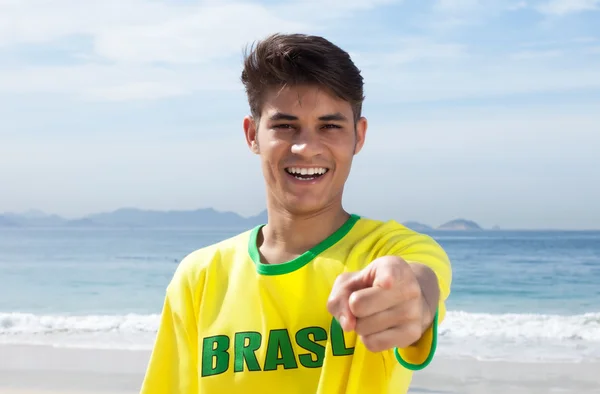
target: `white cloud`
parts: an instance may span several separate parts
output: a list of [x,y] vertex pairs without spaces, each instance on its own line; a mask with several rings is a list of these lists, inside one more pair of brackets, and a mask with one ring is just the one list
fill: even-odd
[[222,4],[224,5],[202,7],[191,13],[182,15],[154,24],[123,26],[101,32],[96,36],[95,45],[96,53],[104,58],[119,62],[133,62],[146,63],[161,62],[173,64],[184,63],[207,63],[219,57],[226,57],[241,53],[244,44],[251,40],[260,38],[276,31],[306,31],[310,25],[281,17],[277,13],[264,6],[253,4]]
[[[472,48],[450,51],[452,56],[435,58],[427,63],[414,65],[408,64],[386,63],[385,58],[394,58],[396,52],[399,59],[404,59],[406,55],[404,49],[390,48],[390,53],[384,54],[380,58],[372,56],[368,53],[360,54],[361,58],[369,58],[368,66],[364,70],[370,97],[381,97],[387,102],[418,102],[497,97],[518,94],[561,92],[576,89],[600,89],[600,73],[596,72],[600,65],[598,61],[590,57],[590,61],[578,61],[577,53],[573,56],[561,56],[561,50],[524,51],[506,54],[498,53],[485,55]],[[548,58],[552,58],[553,62],[548,62]]]
[[582,37],[569,38],[565,38],[558,40],[544,40],[530,41],[524,42],[519,44],[519,46],[524,47],[568,47],[572,48],[578,46],[593,43],[598,41],[598,39],[594,37],[588,36],[580,36]]
[[[73,55],[84,64],[45,67],[27,63],[5,70],[0,75],[0,92],[49,92],[73,94],[90,99],[102,100],[153,99],[189,94],[201,90],[227,90],[239,88],[239,61],[243,48],[252,41],[274,32],[316,32],[330,26],[332,21],[352,13],[395,2],[391,0],[352,1],[332,0],[291,1],[269,6],[249,2],[205,1],[193,4],[143,0],[99,0],[82,2],[78,0],[56,0],[52,2],[37,0],[18,1],[0,0],[0,49],[26,43],[41,45],[49,48],[60,39],[85,37],[91,44]],[[329,11],[321,12],[326,5]]]
[[547,50],[543,51],[522,51],[511,54],[510,57],[513,59],[522,60],[539,59],[543,59],[559,57],[563,55],[563,52],[559,50]]
[[[366,9],[389,4],[392,0],[353,1],[335,0],[317,0],[289,2],[268,7],[254,3],[205,1],[201,3],[131,0],[96,0],[83,3],[77,0],[56,0],[50,3],[42,0],[16,1],[0,0],[0,47],[26,42],[44,43],[48,48],[60,37],[84,36],[89,38],[92,52],[77,54],[88,63],[60,66],[39,66],[24,63],[20,68],[4,69],[0,76],[0,93],[39,92],[70,94],[94,100],[117,100],[157,99],[180,96],[208,90],[239,90],[239,57],[244,44],[277,30],[290,31],[323,32],[350,12],[360,12]],[[377,48],[371,52],[354,50],[353,56],[367,77],[369,91],[376,87],[397,89],[394,98],[403,101],[435,100],[598,87],[597,64],[587,63],[563,68],[543,62],[544,58],[559,56],[561,49],[550,48],[538,51],[522,51],[504,56],[492,55],[483,61],[476,48],[441,38],[435,39],[433,34],[429,37],[399,37],[390,34],[383,40],[389,44],[384,52]],[[442,0],[437,2],[433,18],[439,20],[485,20],[478,17],[506,9],[508,3],[498,0]],[[330,12],[317,12],[326,5]],[[522,1],[509,4],[522,6]]]
[[513,11],[528,7],[527,1],[503,0],[438,0],[434,3],[433,10],[439,13],[449,13],[454,14],[480,12],[491,14],[507,10]]
[[594,47],[589,47],[585,49],[585,51],[586,53],[595,55],[596,54],[600,54],[600,46],[592,46]]
[[[337,16],[346,11],[362,11],[372,9],[381,6],[389,5],[403,2],[405,0],[298,0],[296,1],[279,2],[274,8],[281,10],[300,12],[304,10],[311,14],[313,19],[329,18]],[[327,9],[327,13],[322,11]]]
[[51,1],[39,0],[4,0],[0,5],[0,45],[10,45],[22,43],[47,43],[57,39],[73,35],[93,35],[119,26],[157,23],[163,20],[174,17],[189,10],[189,6],[170,6],[157,1],[131,0],[91,0],[87,1],[71,0],[55,0]]
[[467,49],[465,45],[454,43],[439,43],[423,37],[407,37],[405,38],[398,38],[391,40],[386,52],[373,53],[368,51],[352,53],[353,59],[362,67],[370,68],[382,65],[386,67],[392,67],[409,64],[425,60],[450,60],[460,58],[467,55]]
[[239,70],[231,65],[208,64],[202,67],[176,69],[134,65],[88,65],[43,67],[27,67],[15,70],[6,70],[0,73],[0,92],[17,93],[56,93],[74,95],[91,100],[103,100],[114,101],[142,99],[155,99],[190,94],[198,91],[215,90],[223,91],[239,89]]
[[189,86],[185,88],[176,84],[169,85],[164,83],[149,81],[132,83],[126,82],[120,85],[107,87],[101,86],[89,91],[87,97],[91,99],[98,99],[110,101],[150,100],[174,97],[186,95],[189,91]]
[[538,9],[542,12],[546,14],[556,15],[560,16],[573,13],[596,10],[600,9],[600,0],[552,0],[538,6]]
[[223,2],[218,4],[196,5],[175,5],[164,2],[137,0],[109,0],[95,1],[59,0],[51,2],[36,0],[0,4],[0,45],[12,45],[22,43],[49,43],[60,38],[83,35],[89,37],[93,44],[96,56],[109,61],[147,63],[156,62],[179,63],[204,63],[216,57],[239,54],[243,44],[251,40],[279,30],[304,30],[310,28],[306,23],[298,22],[293,17],[280,17],[275,9],[256,4]]
[[473,8],[482,5],[482,0],[438,0],[435,4],[435,9],[442,11],[460,11]]
[[[397,0],[331,0],[289,1],[270,6],[262,5],[255,1],[201,1],[194,3],[180,3],[163,0],[54,0],[50,2],[43,0],[1,0],[0,5],[0,46],[24,43],[48,43],[60,38],[76,35],[86,35],[97,41],[100,52],[112,58],[131,60],[134,55],[127,55],[126,51],[140,52],[137,61],[154,60],[151,52],[157,50],[169,61],[187,61],[190,57],[203,60],[203,55],[209,58],[215,54],[236,53],[240,45],[256,37],[280,30],[304,30],[317,25],[319,21],[334,19],[349,12],[360,11],[383,5],[400,2]],[[136,49],[136,45],[142,45],[142,49]]]
[[515,11],[528,6],[524,1],[504,0],[437,0],[433,5],[432,14],[427,17],[425,24],[431,31],[442,31],[453,30],[473,26],[485,26],[488,20],[496,17],[508,11]]
[[[547,58],[562,59],[568,63],[570,57],[561,57],[561,50],[520,51],[504,56],[482,57],[463,45],[450,42],[440,42],[424,39],[397,39],[388,52],[358,52],[351,54],[366,78],[368,95],[398,102],[418,102],[436,100],[488,97],[525,93],[556,92],[571,89],[587,89],[600,88],[600,75],[596,70],[599,65],[595,62],[578,62],[570,64],[548,63]],[[3,71],[0,75],[0,92],[16,93],[23,92],[38,92],[72,94],[88,99],[113,101],[163,98],[181,96],[204,91],[237,91],[242,88],[239,82],[240,64],[236,62],[213,62],[200,65],[181,65],[169,68],[131,63],[118,63],[114,65],[100,65],[88,64],[74,66],[30,67]],[[587,51],[593,54],[593,47]]]
[[519,2],[511,4],[507,6],[507,10],[511,11],[515,11],[529,7],[526,1],[519,1]]

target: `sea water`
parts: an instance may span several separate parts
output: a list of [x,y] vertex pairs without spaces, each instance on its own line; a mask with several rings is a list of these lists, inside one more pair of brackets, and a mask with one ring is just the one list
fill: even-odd
[[[150,349],[157,329],[165,289],[179,261],[191,251],[237,234],[242,230],[179,229],[17,228],[0,228],[0,343],[43,344],[64,347]],[[437,354],[447,357],[471,357],[483,360],[503,360],[524,362],[600,360],[600,231],[500,231],[456,232],[440,231],[429,233],[447,250],[453,265],[453,282],[446,318],[440,327]]]

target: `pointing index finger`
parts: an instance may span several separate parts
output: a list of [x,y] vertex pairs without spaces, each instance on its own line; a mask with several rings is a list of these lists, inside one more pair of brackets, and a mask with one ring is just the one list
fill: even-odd
[[388,289],[392,287],[396,283],[402,279],[403,273],[403,267],[400,258],[393,256],[384,256],[378,260],[375,264],[372,265],[373,273],[372,272],[373,280],[373,286]]
[[344,331],[350,331],[354,330],[356,323],[356,318],[350,309],[349,300],[352,293],[365,287],[363,283],[362,275],[359,271],[355,273],[344,273],[338,276],[334,282],[327,304],[327,308],[331,315],[335,317]]

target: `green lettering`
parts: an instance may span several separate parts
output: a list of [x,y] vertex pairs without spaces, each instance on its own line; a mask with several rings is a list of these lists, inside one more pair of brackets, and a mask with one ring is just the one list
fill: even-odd
[[202,376],[209,376],[221,374],[227,370],[229,365],[229,355],[228,350],[230,343],[230,338],[224,335],[218,335],[214,336],[203,338],[202,361]]
[[234,362],[234,372],[244,372],[244,363],[247,365],[248,371],[260,371],[261,369],[255,353],[261,347],[262,335],[258,332],[240,332],[235,334],[235,342],[234,347],[235,351]]
[[284,369],[292,369],[298,367],[290,338],[287,329],[270,330],[265,359],[264,371],[277,370],[279,365],[283,365]]
[[[307,353],[299,354],[298,359],[303,366],[307,368],[317,368],[322,367],[325,353],[325,347],[322,345],[315,342],[327,340],[327,334],[326,330],[320,327],[308,327],[298,331],[296,335],[297,345],[312,353]],[[313,353],[317,357],[313,360]],[[312,336],[312,341],[310,337],[310,336]]]
[[347,348],[345,343],[345,339],[343,330],[340,325],[338,321],[334,318],[331,323],[331,327],[330,331],[332,348],[332,352],[334,356],[339,356],[352,355],[354,352],[354,347]]

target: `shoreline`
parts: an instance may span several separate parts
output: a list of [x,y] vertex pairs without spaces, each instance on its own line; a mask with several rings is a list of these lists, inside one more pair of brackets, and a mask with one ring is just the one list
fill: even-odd
[[[146,350],[112,350],[61,348],[42,345],[0,345],[0,393],[13,394],[75,394],[129,394],[138,393],[150,352]],[[600,362],[554,363],[518,363],[502,361],[478,361],[474,359],[454,359],[438,355],[425,370],[415,372],[409,393],[420,394],[498,393],[527,394],[558,392],[563,393],[592,393],[600,391]]]

